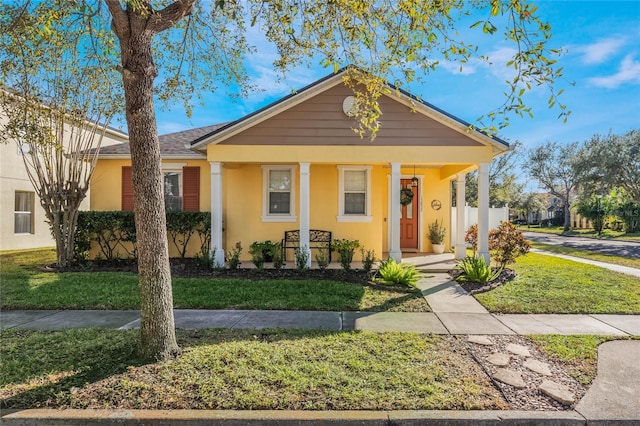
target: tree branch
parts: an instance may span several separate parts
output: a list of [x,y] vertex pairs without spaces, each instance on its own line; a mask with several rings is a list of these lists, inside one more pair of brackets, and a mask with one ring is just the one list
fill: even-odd
[[107,6],[112,17],[112,28],[115,33],[119,39],[126,38],[129,34],[129,23],[127,14],[125,10],[121,6],[119,0],[104,0]]
[[195,4],[195,0],[178,0],[161,10],[153,13],[149,20],[149,23],[147,29],[151,31],[155,34],[161,32],[174,26],[176,22],[177,22],[192,12]]

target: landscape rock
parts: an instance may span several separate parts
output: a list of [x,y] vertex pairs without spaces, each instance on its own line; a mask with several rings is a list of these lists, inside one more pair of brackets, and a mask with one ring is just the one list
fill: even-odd
[[532,358],[527,358],[523,364],[527,368],[539,374],[546,376],[550,376],[552,375],[549,364],[542,362]]
[[505,366],[509,364],[510,360],[510,355],[502,353],[494,353],[487,357],[487,361],[492,364],[494,365],[501,366]]
[[559,402],[565,405],[570,405],[574,403],[575,399],[573,394],[567,386],[553,382],[554,381],[545,380],[538,388],[539,391]]
[[468,341],[472,343],[490,346],[488,345],[493,345],[493,342],[487,336],[483,335],[472,335],[468,336]]
[[529,350],[526,346],[515,344],[508,344],[506,348],[509,352],[519,355],[527,357],[531,356]]
[[496,371],[493,377],[499,381],[517,388],[525,388],[526,385],[520,373],[514,370],[501,368]]

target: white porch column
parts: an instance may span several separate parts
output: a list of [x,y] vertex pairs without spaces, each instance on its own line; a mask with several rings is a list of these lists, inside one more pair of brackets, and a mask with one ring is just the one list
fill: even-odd
[[300,247],[306,247],[307,259],[307,267],[310,267],[311,263],[310,236],[310,163],[300,163],[300,187],[299,191],[300,207],[299,225],[300,233]]
[[401,208],[400,197],[401,175],[401,163],[391,163],[391,182],[390,205],[390,214],[388,226],[390,227],[389,256],[397,262],[402,261],[402,255],[400,247],[400,222]]
[[465,236],[466,230],[465,215],[466,211],[465,200],[465,193],[466,189],[465,184],[465,180],[466,174],[464,173],[457,174],[456,187],[456,230],[455,253],[455,258],[460,261],[466,257],[466,251]]
[[210,162],[211,196],[211,254],[214,267],[224,267],[225,250],[224,250],[222,237],[223,231],[222,216],[223,212],[222,201],[222,162]]
[[490,261],[489,244],[488,240],[489,226],[489,163],[479,163],[478,178],[478,255],[484,257],[484,258],[488,265]]

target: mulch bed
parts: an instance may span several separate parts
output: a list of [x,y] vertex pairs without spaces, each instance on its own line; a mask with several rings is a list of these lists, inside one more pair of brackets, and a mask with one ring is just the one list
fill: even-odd
[[[514,279],[517,275],[516,271],[506,268],[504,268],[499,276],[494,280],[486,283],[482,283],[466,281],[457,281],[459,285],[465,289],[470,294],[474,294],[486,292],[494,289]],[[449,271],[449,274],[454,280],[461,275],[461,270],[453,270]]]
[[[251,268],[227,269],[214,270],[204,267],[194,259],[187,258],[183,260],[173,257],[170,261],[172,277],[183,278],[235,278],[248,279],[254,281],[268,279],[315,279],[337,281],[362,285],[381,290],[403,293],[412,293],[421,291],[415,288],[404,286],[393,286],[381,284],[372,281],[372,274],[360,269],[351,269],[347,271],[343,269],[308,269],[304,271],[288,268],[278,270],[266,267],[261,271]],[[102,260],[92,261],[81,264],[75,264],[63,269],[57,268],[55,264],[44,266],[41,270],[45,272],[128,272],[137,274],[137,264],[133,259],[106,261]]]

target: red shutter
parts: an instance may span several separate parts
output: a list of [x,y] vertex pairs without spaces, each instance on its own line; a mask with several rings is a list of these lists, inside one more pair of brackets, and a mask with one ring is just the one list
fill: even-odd
[[123,211],[134,211],[133,195],[132,172],[131,166],[123,166],[122,169],[122,207],[121,207]]
[[199,211],[200,209],[199,199],[200,191],[200,167],[183,167],[183,211]]

